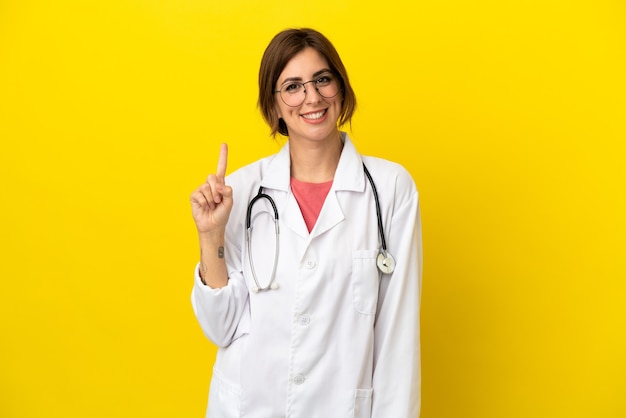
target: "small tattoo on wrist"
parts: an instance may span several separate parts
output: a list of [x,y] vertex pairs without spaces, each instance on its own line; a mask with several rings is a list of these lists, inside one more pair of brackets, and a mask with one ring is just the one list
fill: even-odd
[[221,258],[219,259],[224,258],[224,248],[223,246],[219,246],[218,249],[218,257]]

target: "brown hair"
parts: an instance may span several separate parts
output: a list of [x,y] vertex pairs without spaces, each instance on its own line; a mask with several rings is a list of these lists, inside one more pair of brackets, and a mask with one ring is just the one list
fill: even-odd
[[339,77],[342,97],[342,107],[338,122],[339,126],[351,121],[352,116],[356,107],[356,98],[348,79],[347,72],[335,48],[327,38],[317,31],[309,28],[287,29],[277,34],[271,41],[266,49],[262,58],[259,73],[259,90],[258,105],[265,120],[271,128],[271,135],[275,136],[277,132],[283,135],[288,136],[287,127],[283,120],[279,118],[275,108],[277,97],[275,93],[275,87],[279,77],[285,67],[292,58],[306,48],[311,47],[321,54],[328,62],[331,71]]

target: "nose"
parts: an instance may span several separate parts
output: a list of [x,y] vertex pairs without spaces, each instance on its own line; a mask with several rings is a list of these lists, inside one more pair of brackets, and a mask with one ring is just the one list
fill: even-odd
[[[316,103],[322,100],[322,96],[321,95],[317,89],[315,83],[315,81],[309,81],[305,83],[303,83],[305,98],[305,102],[308,103]],[[309,88],[305,85],[309,83],[313,83],[311,87]]]

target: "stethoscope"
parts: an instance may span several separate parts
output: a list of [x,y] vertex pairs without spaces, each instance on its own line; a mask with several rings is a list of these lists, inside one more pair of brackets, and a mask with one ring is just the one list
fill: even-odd
[[[262,192],[264,187],[260,186],[258,193],[249,203],[246,216],[247,244],[249,262],[255,286],[251,289],[256,293],[262,291],[275,290],[279,287],[275,280],[275,275],[278,263],[279,245],[279,230],[278,221],[279,217],[276,205],[272,197]],[[273,221],[275,226],[275,247],[273,267],[269,282],[266,286],[261,286],[257,277],[253,261],[251,239],[252,230],[251,223],[251,215],[254,204],[260,199],[264,199],[268,200],[272,207],[274,215]],[[371,186],[374,197],[376,209],[378,230],[381,246],[376,261],[378,269],[384,274],[391,274],[395,268],[395,260],[392,255],[388,252],[385,239],[380,204],[378,194],[373,180],[365,164],[363,164],[364,172]]]

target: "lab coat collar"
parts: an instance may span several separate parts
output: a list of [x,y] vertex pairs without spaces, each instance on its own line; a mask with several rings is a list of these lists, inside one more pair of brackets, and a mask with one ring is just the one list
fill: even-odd
[[[345,132],[341,132],[342,140],[344,144],[343,148],[333,182],[333,190],[363,191],[365,186],[365,179],[362,167],[363,163],[350,138]],[[263,177],[261,185],[265,188],[279,190],[287,192],[290,187],[290,159],[289,142],[287,142],[271,161],[266,172]]]
[[272,159],[263,175],[261,186],[268,189],[273,189],[287,192],[290,187],[290,158],[289,143],[288,140],[278,153]]
[[361,157],[357,151],[347,133],[343,132],[341,134],[344,145],[338,166],[333,181],[333,190],[363,191],[365,187],[365,177],[363,167],[363,163]]

